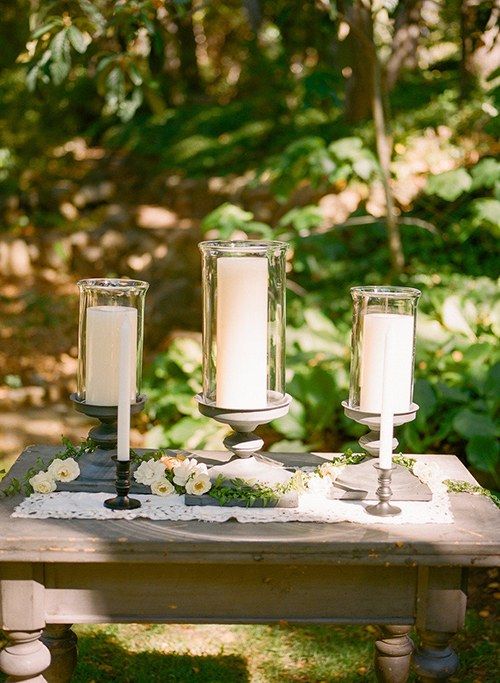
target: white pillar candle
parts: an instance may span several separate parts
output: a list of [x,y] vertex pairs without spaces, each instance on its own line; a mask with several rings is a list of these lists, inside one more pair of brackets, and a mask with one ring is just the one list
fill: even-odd
[[266,258],[256,257],[220,257],[217,261],[216,385],[216,406],[228,408],[253,409],[267,407],[267,355],[268,333],[267,327],[268,309],[268,263]]
[[123,322],[127,320],[131,331],[131,340],[129,352],[129,362],[131,375],[130,392],[131,401],[135,400],[136,390],[136,366],[137,310],[131,307],[115,306],[96,306],[87,308],[86,341],[85,401],[90,405],[113,406],[118,405],[118,394],[120,332]]
[[392,465],[392,450],[393,434],[394,412],[393,406],[394,394],[394,379],[397,374],[397,369],[394,365],[393,357],[394,358],[396,345],[395,328],[391,326],[387,330],[384,340],[383,374],[382,381],[382,395],[380,429],[379,454],[379,466],[383,469],[391,469]]
[[390,326],[393,330],[394,340],[390,353],[391,366],[395,368],[392,385],[393,399],[393,409],[395,413],[408,411],[410,406],[412,393],[413,361],[414,331],[414,318],[410,315],[383,313],[366,313],[363,324],[360,376],[360,409],[366,412],[381,413],[382,405],[382,388],[384,381],[384,352],[386,335]]
[[132,377],[130,361],[131,351],[132,331],[129,319],[124,319],[121,325],[120,330],[118,372],[118,392],[119,390],[118,403],[117,436],[117,459],[120,461],[126,461],[130,459],[130,414]]

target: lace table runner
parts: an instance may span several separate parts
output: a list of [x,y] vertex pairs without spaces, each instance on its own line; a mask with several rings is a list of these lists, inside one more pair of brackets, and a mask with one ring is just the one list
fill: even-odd
[[372,516],[366,512],[365,507],[374,501],[355,501],[331,500],[325,487],[320,484],[313,490],[300,494],[298,508],[253,508],[206,506],[186,506],[182,495],[157,496],[149,495],[133,495],[143,503],[139,509],[126,511],[113,511],[103,507],[103,501],[110,497],[110,493],[57,492],[46,494],[33,494],[16,507],[12,516],[25,518],[94,519],[128,519],[145,518],[155,520],[181,521],[196,520],[208,522],[224,522],[231,519],[243,523],[262,523],[295,521],[328,523],[345,522],[392,525],[411,524],[448,524],[453,522],[449,498],[440,472],[434,471],[425,479],[433,494],[431,501],[397,501],[402,511],[398,516],[384,518]]

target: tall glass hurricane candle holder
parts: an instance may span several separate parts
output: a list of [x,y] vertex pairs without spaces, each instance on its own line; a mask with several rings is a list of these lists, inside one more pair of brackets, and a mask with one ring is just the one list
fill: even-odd
[[229,449],[240,456],[250,455],[262,447],[263,441],[251,433],[255,428],[285,414],[288,410],[290,398],[285,392],[285,271],[286,243],[275,241],[209,241],[201,243],[203,294],[203,391],[197,398],[201,412],[221,422],[231,425],[236,432],[224,442]]
[[[369,427],[372,431],[360,439],[359,444],[372,455],[378,455],[380,439],[380,418],[382,407],[385,367],[395,368],[395,372],[391,373],[391,391],[394,425],[398,426],[415,419],[418,406],[413,403],[413,378],[415,346],[416,311],[421,292],[417,289],[402,287],[367,286],[351,288],[353,302],[353,324],[351,342],[351,359],[349,400],[343,404],[346,415],[358,422]],[[393,340],[390,347],[391,358],[385,359],[389,330]],[[399,444],[394,438],[393,449]]]
[[77,392],[71,396],[77,410],[100,420],[101,424],[90,431],[89,436],[102,448],[114,448],[116,444],[116,425],[118,400],[120,332],[124,323],[130,326],[132,342],[129,361],[131,368],[132,383],[130,400],[132,413],[141,412],[146,399],[141,391],[145,296],[149,285],[144,281],[120,279],[86,279],[78,282],[80,297]]

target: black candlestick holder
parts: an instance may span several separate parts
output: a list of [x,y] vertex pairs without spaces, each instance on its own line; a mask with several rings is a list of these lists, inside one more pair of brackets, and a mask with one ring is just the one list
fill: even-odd
[[376,491],[376,494],[379,500],[377,504],[369,506],[365,508],[369,514],[382,517],[390,516],[394,516],[401,513],[401,509],[399,507],[391,505],[389,502],[392,496],[392,491],[390,487],[392,476],[393,466],[389,469],[384,469],[379,466],[379,464],[374,464],[374,466],[378,471],[378,480],[379,486]]
[[[116,448],[117,444],[117,426],[118,406],[103,406],[91,405],[80,399],[76,393],[71,393],[70,398],[73,403],[76,410],[90,417],[99,419],[100,424],[93,427],[89,430],[88,437],[100,448],[106,450],[111,450]],[[135,415],[143,410],[146,400],[146,395],[142,394],[137,397],[136,402],[130,405],[131,415]]]
[[116,463],[116,480],[115,484],[116,488],[117,496],[104,501],[104,506],[113,510],[129,510],[141,507],[141,503],[138,499],[129,498],[128,494],[130,489],[130,460],[118,460],[116,456],[112,456],[112,460]]

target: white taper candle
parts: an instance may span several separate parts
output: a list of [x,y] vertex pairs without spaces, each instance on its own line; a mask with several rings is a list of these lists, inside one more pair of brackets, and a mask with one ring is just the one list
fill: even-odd
[[117,459],[120,461],[126,461],[130,459],[130,416],[131,394],[131,374],[130,359],[132,339],[132,333],[130,320],[124,319],[120,327],[119,359],[118,368],[119,373],[118,384],[118,389],[119,395],[118,399],[117,442]]
[[385,334],[384,345],[382,382],[382,400],[380,424],[379,465],[381,469],[391,469],[392,465],[392,449],[394,421],[394,378],[396,374],[394,371],[394,352],[396,328],[389,326]]

